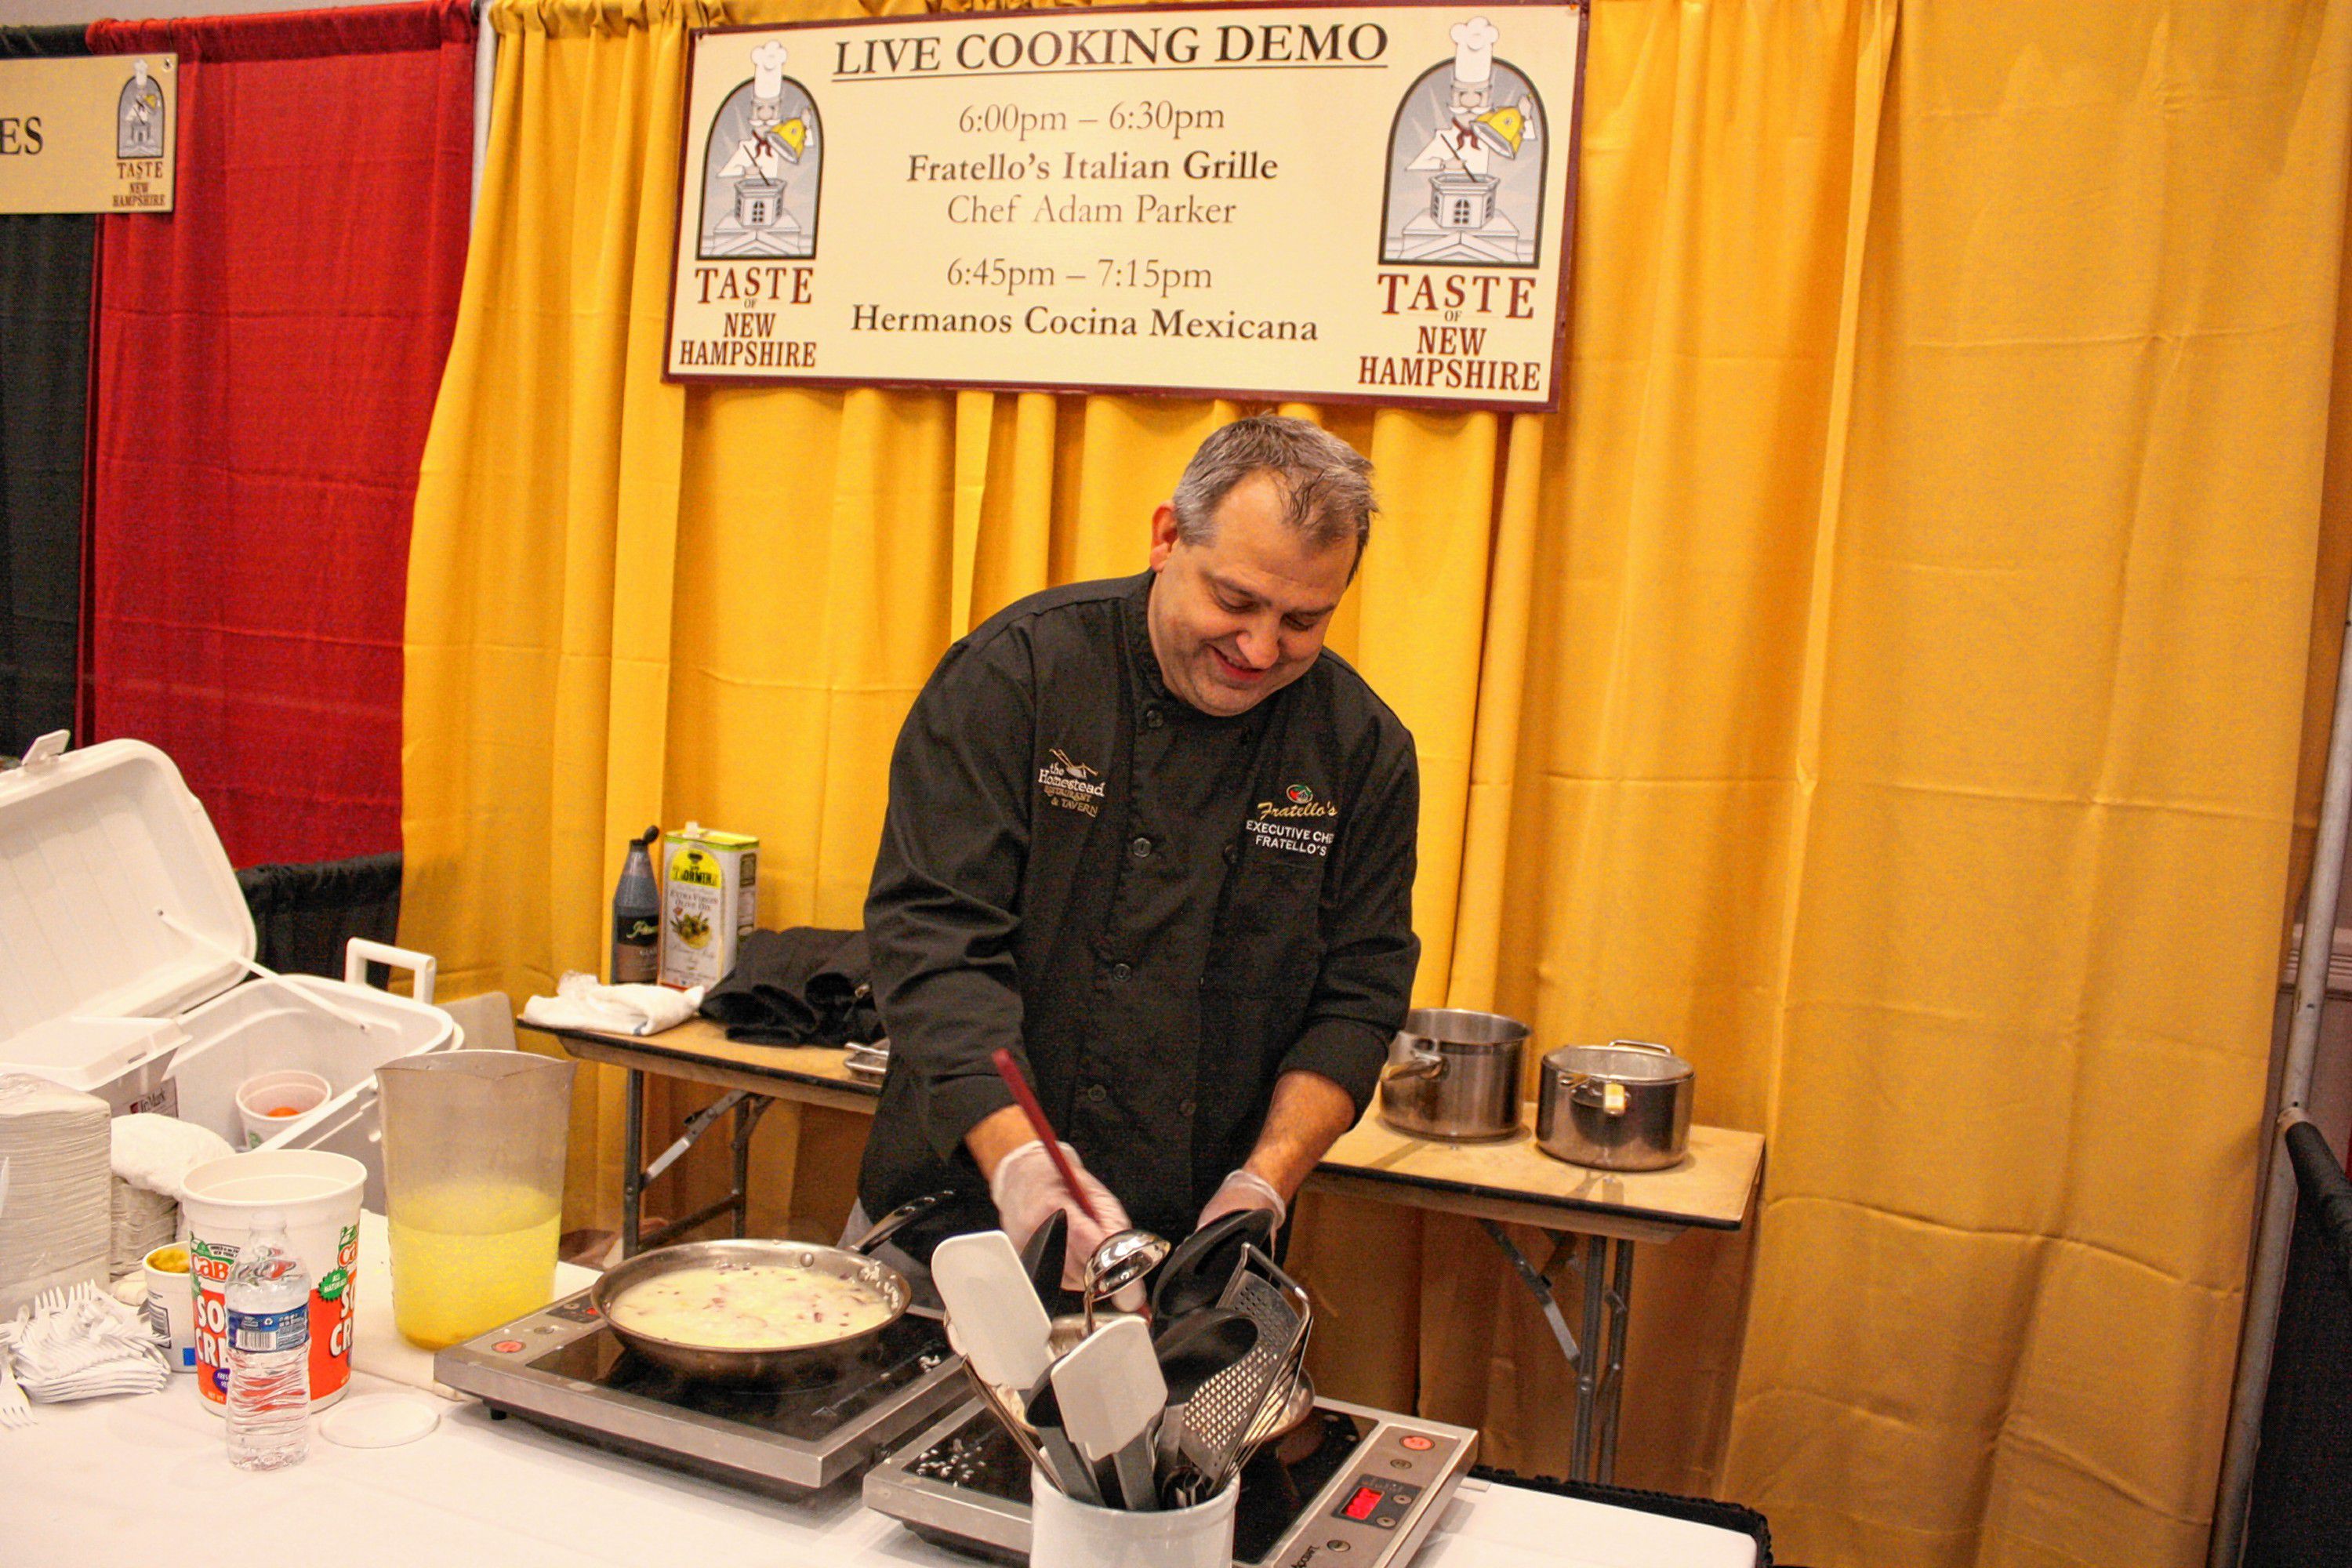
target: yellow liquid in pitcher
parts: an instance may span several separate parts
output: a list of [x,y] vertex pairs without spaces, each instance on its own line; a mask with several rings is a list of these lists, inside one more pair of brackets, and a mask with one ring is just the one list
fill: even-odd
[[415,1194],[395,1204],[388,1226],[395,1325],[405,1339],[427,1350],[442,1349],[543,1306],[551,1300],[562,1213],[554,1195],[515,1186],[455,1185]]

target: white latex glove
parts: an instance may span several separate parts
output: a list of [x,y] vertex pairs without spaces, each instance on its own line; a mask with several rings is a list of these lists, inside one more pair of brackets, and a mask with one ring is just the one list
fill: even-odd
[[1231,1213],[1251,1208],[1263,1208],[1272,1213],[1277,1229],[1286,1218],[1286,1205],[1281,1194],[1264,1178],[1245,1168],[1230,1173],[1203,1208],[1196,1223],[1196,1229]]
[[[1060,1146],[1101,1222],[1087,1217],[1072,1197],[1041,1141],[1033,1140],[1015,1148],[1000,1161],[990,1177],[990,1190],[1003,1229],[1018,1252],[1057,1208],[1068,1214],[1063,1280],[1065,1289],[1082,1289],[1084,1263],[1108,1237],[1132,1226],[1126,1211],[1110,1190],[1086,1170],[1076,1150],[1066,1142]],[[1123,1310],[1134,1310],[1142,1305],[1141,1287],[1120,1291],[1113,1301]]]

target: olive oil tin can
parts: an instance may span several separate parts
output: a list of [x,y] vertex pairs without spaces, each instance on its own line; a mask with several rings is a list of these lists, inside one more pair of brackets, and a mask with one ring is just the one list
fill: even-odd
[[758,837],[708,829],[691,822],[665,837],[662,881],[662,929],[659,965],[660,984],[682,989],[712,984],[734,967],[740,940],[755,927]]

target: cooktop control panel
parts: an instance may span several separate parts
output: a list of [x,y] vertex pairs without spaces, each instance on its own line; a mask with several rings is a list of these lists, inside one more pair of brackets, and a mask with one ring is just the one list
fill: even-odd
[[1402,1560],[1426,1536],[1437,1510],[1467,1463],[1463,1446],[1443,1435],[1445,1429],[1418,1430],[1405,1418],[1380,1426],[1353,1457],[1357,1465],[1324,1494],[1324,1505],[1291,1531],[1270,1568]]
[[1334,1511],[1333,1517],[1360,1523],[1368,1521],[1381,1529],[1394,1528],[1422,1489],[1417,1487],[1384,1481],[1380,1478],[1366,1476],[1358,1479],[1355,1490]]

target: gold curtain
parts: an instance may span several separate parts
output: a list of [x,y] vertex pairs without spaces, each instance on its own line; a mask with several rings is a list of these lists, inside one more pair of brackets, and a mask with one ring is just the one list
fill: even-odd
[[[2234,1342],[2281,910],[2285,907],[2318,569],[2344,550],[2321,526],[2347,179],[2347,24],[2340,4],[1984,7],[1948,0],[1600,1],[1591,22],[1567,409],[1549,418],[1309,409],[1375,458],[1386,510],[1334,638],[1414,729],[1423,772],[1418,1000],[1513,1011],[1551,1043],[1630,1035],[1672,1041],[1698,1064],[1700,1118],[1768,1134],[1767,1189],[1749,1232],[1643,1250],[1618,1479],[1734,1498],[1767,1511],[1783,1556],[1832,1564],[2188,1564],[2200,1560]],[[408,607],[405,941],[440,954],[447,990],[532,993],[601,960],[604,904],[628,834],[691,818],[762,836],[761,923],[848,925],[857,920],[898,719],[947,641],[1022,592],[1139,566],[1149,513],[1199,437],[1236,410],[1199,401],[678,388],[658,380],[686,27],[856,14],[808,2],[499,4],[498,103],[463,310],[419,489]],[[1481,1426],[1489,1459],[1531,1472],[1564,1468],[1570,1382],[1541,1322],[1474,1226],[1378,1206],[1309,1200],[1297,1245],[1325,1311],[1316,1368],[1328,1390]],[[767,1214],[810,1221],[793,1173],[836,1202],[853,1137],[780,1110],[760,1143]],[[583,1071],[570,1214],[610,1222],[619,1174],[616,1075]]]

